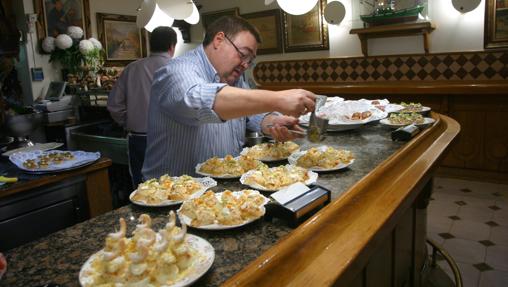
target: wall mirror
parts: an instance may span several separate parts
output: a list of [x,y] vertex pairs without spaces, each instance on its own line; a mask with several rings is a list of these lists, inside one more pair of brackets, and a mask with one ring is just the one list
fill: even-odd
[[485,17],[485,21],[484,28],[485,26],[484,39],[484,48],[489,49],[495,48],[508,47],[508,1],[490,0],[486,0]]

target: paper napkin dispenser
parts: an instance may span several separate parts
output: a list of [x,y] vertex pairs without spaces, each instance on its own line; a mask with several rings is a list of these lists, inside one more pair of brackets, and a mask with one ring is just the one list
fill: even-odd
[[[281,218],[287,221],[291,227],[295,227],[301,223],[318,210],[331,202],[331,191],[319,185],[312,185],[308,187],[300,183],[297,183],[284,190],[272,194],[272,199],[269,203],[265,205],[266,211],[265,220],[271,221],[274,217]],[[288,189],[293,190],[288,192]]]
[[408,141],[420,132],[419,128],[413,124],[412,124],[397,129],[391,133],[391,137],[393,141]]

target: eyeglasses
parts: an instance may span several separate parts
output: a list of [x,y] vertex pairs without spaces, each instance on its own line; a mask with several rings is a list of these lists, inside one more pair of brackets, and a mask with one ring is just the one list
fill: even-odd
[[257,57],[249,54],[245,54],[242,52],[240,50],[232,41],[229,37],[224,34],[225,38],[230,42],[233,47],[234,47],[238,54],[242,63],[246,63],[249,67],[253,66],[255,63],[255,58]]

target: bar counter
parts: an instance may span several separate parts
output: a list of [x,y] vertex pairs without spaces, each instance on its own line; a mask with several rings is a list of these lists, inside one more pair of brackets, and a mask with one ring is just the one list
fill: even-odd
[[[347,220],[344,224],[354,225],[356,220],[362,220],[362,215],[352,219],[356,212],[373,212],[371,207],[362,205],[362,198],[359,192],[377,192],[369,187],[385,174],[390,180],[391,174],[385,171],[398,161],[401,169],[418,171],[406,181],[410,186],[401,188],[405,195],[398,201],[384,203],[378,202],[374,205],[381,209],[376,215],[379,219],[377,223],[391,230],[395,227],[394,217],[412,205],[405,203],[406,199],[412,203],[421,190],[421,183],[427,183],[431,174],[431,170],[436,164],[448,145],[458,132],[458,125],[452,119],[433,113],[436,123],[407,143],[393,142],[390,137],[391,130],[376,123],[372,123],[351,131],[328,133],[324,142],[352,151],[356,161],[347,169],[336,172],[319,173],[318,184],[332,190],[332,202],[296,229],[291,229],[285,221],[275,219],[271,222],[261,219],[237,229],[221,231],[207,231],[190,228],[187,232],[205,238],[215,247],[215,260],[210,270],[193,285],[200,286],[236,285],[241,286],[279,286],[286,285],[305,286],[302,282],[313,283],[317,286],[331,285],[335,282],[353,282],[363,267],[375,245],[376,235],[385,236],[379,229],[363,226],[368,232],[361,230],[356,235],[354,230],[328,231],[329,227]],[[128,221],[128,234],[133,231],[138,215],[148,213],[153,219],[153,229],[161,228],[167,221],[167,213],[173,208],[146,208],[128,205],[17,248],[5,252],[8,263],[8,271],[0,282],[0,286],[33,286],[55,283],[65,286],[79,286],[78,278],[79,270],[88,257],[102,248],[107,234],[118,228],[118,220],[121,216]],[[219,180],[215,191],[226,189],[238,190],[244,188],[237,180]],[[352,251],[354,255],[333,253],[334,244],[346,247],[351,244],[357,245]],[[316,265],[321,253],[334,257],[325,264]],[[320,222],[334,215],[333,224]],[[431,151],[432,159],[425,159],[420,165],[420,158],[426,156]],[[311,243],[318,239],[327,246]],[[406,167],[415,164],[424,169]],[[356,239],[363,236],[367,243]],[[390,219],[385,221],[385,209]],[[391,171],[403,175],[396,168]],[[384,187],[382,178],[378,187]],[[370,197],[365,197],[366,203],[370,203]],[[344,211],[351,215],[341,217]],[[305,252],[312,252],[311,257]]]

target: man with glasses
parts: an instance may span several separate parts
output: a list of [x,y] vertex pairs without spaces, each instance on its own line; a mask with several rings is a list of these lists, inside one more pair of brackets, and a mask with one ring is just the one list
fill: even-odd
[[289,129],[300,130],[297,117],[314,109],[315,95],[308,91],[299,89],[276,91],[249,89],[242,75],[254,62],[258,44],[262,41],[256,28],[240,17],[225,16],[209,25],[202,45],[173,60],[155,73],[151,93],[148,123],[147,148],[143,170],[144,179],[155,178],[167,173],[173,176],[179,176],[184,174],[195,175],[195,165],[214,156],[223,157],[228,154],[235,156],[239,154],[244,143],[246,129],[263,132],[280,141],[292,140],[296,136]]

